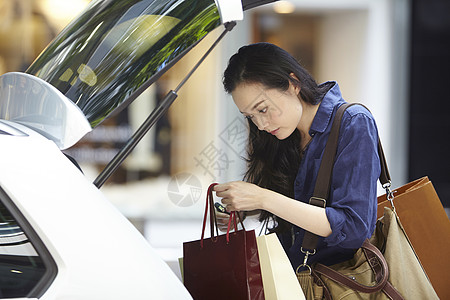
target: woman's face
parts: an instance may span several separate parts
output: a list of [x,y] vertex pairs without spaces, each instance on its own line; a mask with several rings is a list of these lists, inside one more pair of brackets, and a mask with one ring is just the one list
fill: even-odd
[[236,105],[242,114],[253,121],[259,130],[264,130],[282,140],[290,136],[299,125],[303,110],[302,104],[298,97],[299,87],[294,87],[291,83],[288,90],[283,92],[277,89],[267,89],[264,85],[257,83],[241,83],[231,93],[233,99]]

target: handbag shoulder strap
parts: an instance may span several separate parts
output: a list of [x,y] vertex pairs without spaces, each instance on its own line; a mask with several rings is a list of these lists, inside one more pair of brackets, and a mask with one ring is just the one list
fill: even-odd
[[[359,283],[354,279],[342,274],[335,270],[319,263],[314,266],[313,276],[317,277],[317,274],[322,275],[351,289],[357,291],[364,293],[372,293],[382,291],[391,299],[400,300],[405,300],[402,296],[388,280],[389,276],[389,270],[388,265],[383,255],[377,247],[371,244],[367,238],[361,247],[364,254],[375,275],[375,284],[369,286]],[[324,290],[327,298],[331,299],[331,294],[330,296],[327,286]]]
[[[345,110],[349,107],[355,105],[361,105],[367,109],[364,105],[357,103],[345,103],[339,107],[336,113],[332,124],[332,128],[330,132],[319,169],[313,194],[309,201],[309,204],[325,208],[327,199],[328,198],[331,184],[332,173],[337,150],[340,127]],[[378,152],[380,159],[381,171],[379,179],[383,187],[390,184],[391,180],[386,160],[380,139],[378,137]],[[314,253],[316,248],[319,236],[307,231],[306,230],[302,244],[302,252],[304,252],[308,255]]]

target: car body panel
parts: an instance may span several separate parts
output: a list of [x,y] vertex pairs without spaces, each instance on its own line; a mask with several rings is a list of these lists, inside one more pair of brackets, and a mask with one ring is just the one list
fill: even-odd
[[223,24],[227,22],[235,21],[244,19],[243,18],[243,11],[244,10],[240,9],[243,5],[242,6],[241,0],[216,0],[216,3],[218,7],[222,23]]
[[19,136],[0,134],[0,144],[9,146],[0,148],[0,184],[45,244],[58,266],[58,274],[48,290],[40,299],[107,299],[191,299],[190,295],[176,276],[133,225],[127,220],[57,147],[53,142],[33,132],[26,127],[17,125],[17,129],[27,134]]
[[[13,208],[18,222],[39,255],[43,253],[47,268],[54,268],[26,297],[14,299],[60,299],[64,300],[95,299],[192,299],[183,284],[138,231],[105,197],[61,151],[75,144],[82,136],[129,104],[209,33],[222,24],[244,18],[242,11],[274,0],[210,0],[93,0],[82,14],[67,26],[24,73],[10,73],[0,77],[0,181],[2,193]],[[0,256],[5,248],[0,243]],[[10,264],[4,264],[3,271]]]
[[51,140],[62,150],[66,149],[72,146],[81,139],[84,135],[92,130],[91,126],[82,112],[77,106],[54,87],[40,78],[25,73],[15,72],[10,72],[0,76],[0,119],[13,121],[32,128]]

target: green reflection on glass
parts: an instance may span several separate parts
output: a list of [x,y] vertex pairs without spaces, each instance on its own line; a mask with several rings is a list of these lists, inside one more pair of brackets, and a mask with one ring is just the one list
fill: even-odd
[[214,0],[142,0],[118,1],[94,0],[88,7],[83,14],[66,27],[29,68],[26,72],[49,82],[80,107],[93,128],[98,124],[119,106],[124,106],[136,96],[144,88],[153,82],[190,48],[211,31],[220,25],[220,16]]

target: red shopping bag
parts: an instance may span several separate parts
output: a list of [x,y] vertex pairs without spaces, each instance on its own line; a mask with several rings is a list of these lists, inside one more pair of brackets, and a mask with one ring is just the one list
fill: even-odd
[[[254,231],[237,230],[235,213],[231,212],[227,234],[218,235],[212,192],[214,183],[208,189],[206,200],[206,205],[201,238],[200,240],[183,243],[183,260],[184,284],[195,300],[210,299],[238,300],[243,299],[264,299],[264,294],[256,240]],[[204,238],[208,208],[210,212],[210,218],[211,238]],[[235,232],[230,230],[234,222]]]

